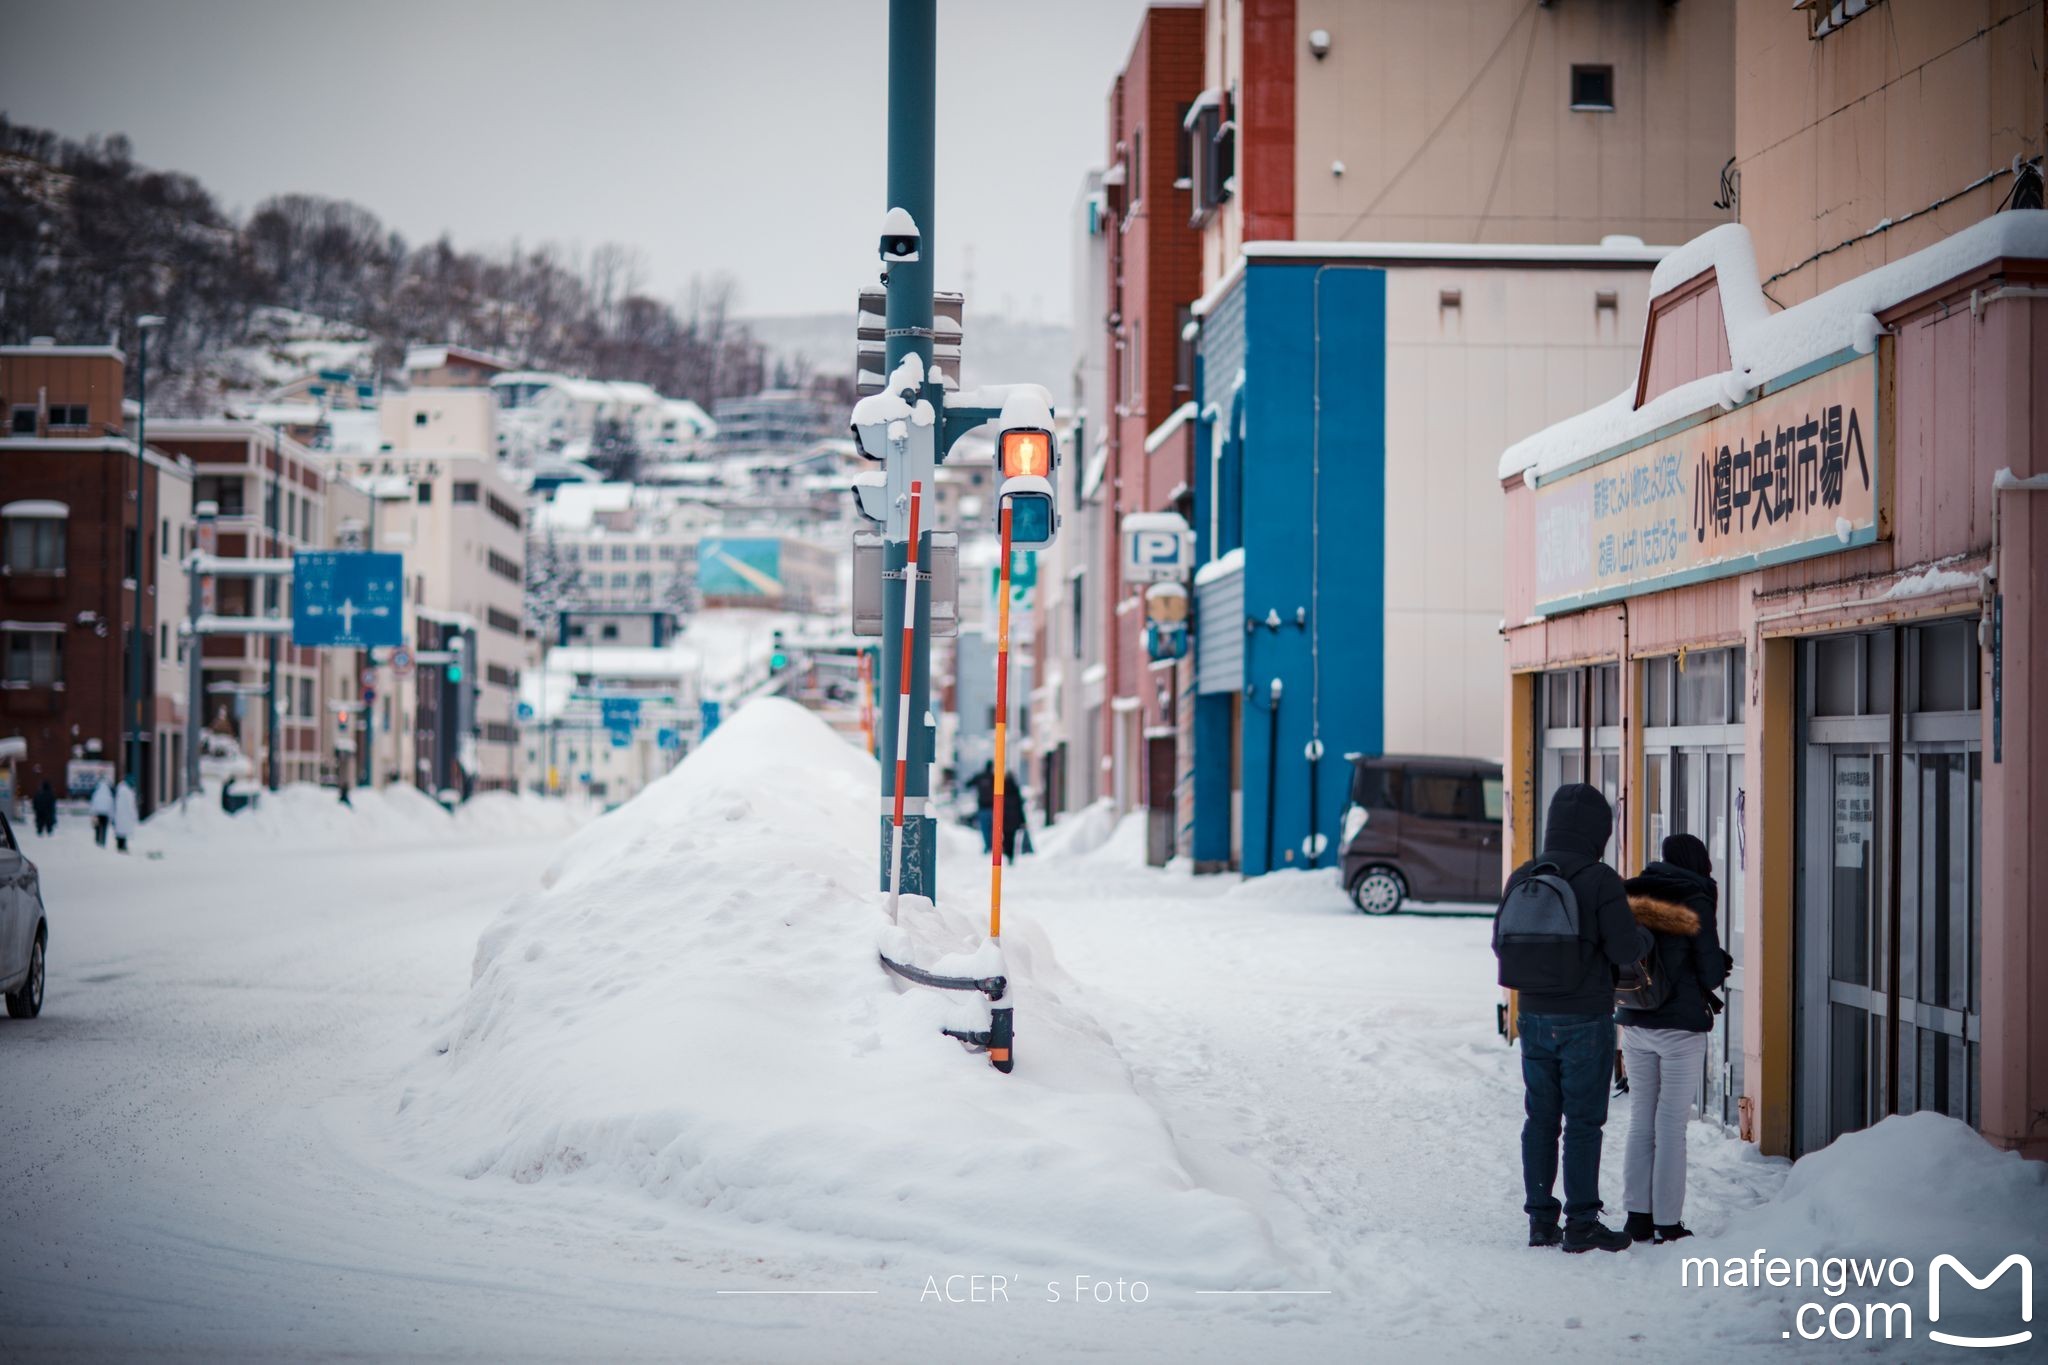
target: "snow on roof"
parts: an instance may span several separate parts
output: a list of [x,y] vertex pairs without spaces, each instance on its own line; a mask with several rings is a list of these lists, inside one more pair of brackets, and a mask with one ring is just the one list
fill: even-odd
[[1655,265],[1673,251],[1672,247],[1647,245],[1638,237],[1611,234],[1596,244],[1570,243],[1470,243],[1355,241],[1251,241],[1242,246],[1242,254],[1251,259],[1330,259],[1451,261],[1481,263],[1599,264],[1604,265]]
[[1198,588],[1243,570],[1245,562],[1245,549],[1240,546],[1200,567],[1193,578]]
[[1127,172],[1123,161],[1118,161],[1102,174],[1101,184],[1105,186],[1120,186],[1126,183]]
[[59,518],[68,517],[68,504],[57,500],[30,499],[10,502],[0,507],[0,518]]
[[501,370],[510,370],[513,363],[504,358],[457,344],[445,343],[436,345],[415,345],[407,349],[402,368],[408,372],[442,367],[449,363],[451,358],[484,365]]
[[1178,408],[1148,435],[1144,443],[1144,450],[1148,455],[1154,452],[1167,441],[1187,422],[1197,416],[1197,405],[1191,400]]
[[1183,120],[1183,130],[1192,130],[1198,117],[1202,111],[1212,107],[1220,107],[1222,96],[1221,89],[1211,87],[1200,92],[1188,108]]
[[1652,301],[1712,267],[1716,276],[1732,364],[1727,372],[1702,376],[1635,407],[1635,383],[1613,399],[1531,435],[1504,450],[1496,470],[1503,481],[1521,474],[1535,480],[1715,406],[1733,408],[1750,399],[1759,387],[1845,349],[1868,353],[1879,330],[1875,315],[1999,258],[2048,259],[2048,210],[2015,210],[1996,214],[1932,246],[1872,270],[1774,315],[1767,310],[1748,229],[1736,223],[1719,226],[1669,253],[1652,276]]
[[1151,531],[1181,533],[1189,529],[1186,520],[1176,512],[1132,512],[1124,515],[1119,522],[1123,531]]
[[1608,267],[1654,265],[1683,248],[1647,245],[1638,237],[1610,234],[1596,244],[1475,243],[1340,241],[1255,241],[1246,243],[1228,270],[1190,307],[1196,318],[1205,316],[1238,282],[1249,260],[1330,260],[1444,262],[1491,264],[1585,265]]

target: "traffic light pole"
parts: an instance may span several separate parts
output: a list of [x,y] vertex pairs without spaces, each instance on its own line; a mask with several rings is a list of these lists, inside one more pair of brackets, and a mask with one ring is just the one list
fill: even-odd
[[[907,212],[921,237],[914,258],[887,261],[885,370],[892,376],[905,357],[916,354],[924,375],[924,395],[935,411],[943,411],[943,389],[932,377],[936,39],[936,0],[890,0],[887,137],[887,208]],[[908,728],[900,789],[906,811],[901,832],[901,893],[936,898],[936,823],[927,809],[935,733],[930,725],[930,593],[884,592],[883,640],[897,639],[904,630],[905,603],[911,606],[908,679],[897,651],[882,650],[882,695],[908,697],[902,708],[881,707],[880,754],[898,753],[898,725]],[[938,431],[928,425],[892,447],[886,468],[892,513],[885,538],[885,571],[899,582],[912,558],[907,534],[909,488],[914,481],[931,488]],[[882,763],[878,869],[882,890],[892,890],[894,811],[899,790],[898,765]],[[920,526],[917,561],[930,563],[930,529]]]

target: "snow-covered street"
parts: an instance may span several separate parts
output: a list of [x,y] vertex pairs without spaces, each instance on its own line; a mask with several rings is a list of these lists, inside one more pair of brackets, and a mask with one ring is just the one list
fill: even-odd
[[[936,1034],[944,1003],[893,987],[864,949],[880,904],[842,884],[863,869],[871,765],[794,706],[753,706],[675,775],[569,841],[511,806],[460,827],[433,812],[375,830],[375,857],[345,823],[273,818],[270,830],[152,825],[129,858],[95,848],[79,820],[36,843],[54,930],[44,1016],[0,1029],[0,1337],[9,1353],[82,1357],[850,1360],[883,1358],[1473,1360],[1580,1350],[1691,1361],[1781,1339],[1806,1291],[1681,1287],[1676,1247],[1580,1258],[1526,1248],[1515,1153],[1521,1102],[1515,1055],[1496,1035],[1487,919],[1467,913],[1358,917],[1327,876],[1280,874],[1250,883],[1139,869],[1130,838],[1085,814],[1047,832],[1011,881],[1010,967],[1019,999],[1019,1071],[1005,1079]],[[1959,1125],[1925,1116],[1885,1123],[1793,1168],[1695,1123],[1689,1221],[1702,1256],[2040,1252],[2048,1205],[2039,1167],[1993,1153]],[[943,874],[968,921],[986,904],[978,846],[949,830]],[[764,838],[789,839],[795,801],[826,836],[746,881],[729,874]],[[1603,1188],[1616,1209],[1628,1103],[1614,1103]]]

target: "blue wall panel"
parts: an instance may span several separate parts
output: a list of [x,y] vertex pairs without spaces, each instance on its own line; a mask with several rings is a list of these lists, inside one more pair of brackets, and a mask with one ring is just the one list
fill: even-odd
[[[1249,265],[1244,280],[1244,446],[1226,456],[1240,460],[1246,614],[1262,623],[1248,634],[1243,727],[1243,867],[1248,874],[1309,864],[1311,827],[1325,838],[1316,865],[1332,867],[1348,784],[1347,751],[1376,752],[1383,746],[1385,273],[1368,267],[1265,262]],[[1323,758],[1312,765],[1306,749],[1319,736]],[[1281,684],[1276,723],[1269,709],[1275,679]]]

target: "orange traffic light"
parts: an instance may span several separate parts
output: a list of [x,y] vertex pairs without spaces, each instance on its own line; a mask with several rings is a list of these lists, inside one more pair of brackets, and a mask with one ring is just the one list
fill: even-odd
[[1047,433],[1037,430],[1019,429],[1002,432],[1000,447],[1002,475],[1005,479],[1031,476],[1048,478],[1050,471],[1050,439]]

